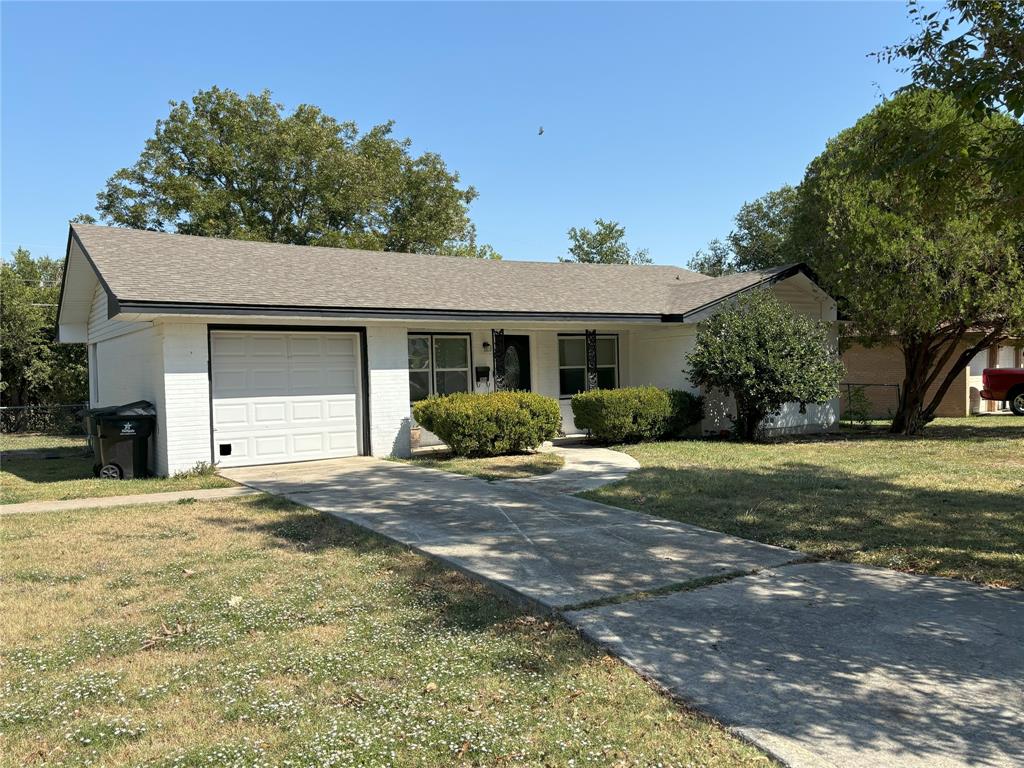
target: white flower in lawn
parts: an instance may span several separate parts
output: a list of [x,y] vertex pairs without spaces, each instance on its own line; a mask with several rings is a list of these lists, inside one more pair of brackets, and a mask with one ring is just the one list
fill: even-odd
[[243,599],[241,596],[236,595],[232,595],[228,600],[228,606],[232,608],[237,608],[242,603]]

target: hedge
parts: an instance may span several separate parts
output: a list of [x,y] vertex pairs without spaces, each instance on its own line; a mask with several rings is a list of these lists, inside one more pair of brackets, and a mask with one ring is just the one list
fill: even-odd
[[689,428],[700,423],[704,416],[704,397],[684,390],[668,390],[668,395],[670,399],[672,413],[668,427],[668,437],[680,437],[688,432]]
[[461,393],[429,398],[413,405],[413,415],[417,423],[443,440],[455,455],[472,457],[493,456],[526,451],[537,447],[543,442],[557,436],[561,426],[561,417],[558,402],[553,398],[527,392],[510,391],[487,393]]
[[571,402],[576,427],[588,430],[596,441],[607,443],[634,442],[681,435],[686,428],[698,422],[703,414],[703,399],[681,391],[667,391],[650,386],[592,390],[574,395]]

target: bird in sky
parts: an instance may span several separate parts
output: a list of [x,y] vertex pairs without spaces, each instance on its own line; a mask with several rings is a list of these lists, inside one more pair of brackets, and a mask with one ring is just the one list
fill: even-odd
[[539,136],[544,134],[544,130],[543,126],[540,126],[538,132],[538,134]]

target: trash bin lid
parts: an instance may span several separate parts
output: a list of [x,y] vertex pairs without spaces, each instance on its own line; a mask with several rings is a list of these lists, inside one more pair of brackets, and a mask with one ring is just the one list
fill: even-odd
[[153,404],[148,401],[141,400],[122,405],[104,407],[86,410],[85,413],[95,417],[111,417],[116,418],[139,417],[156,417],[156,410]]

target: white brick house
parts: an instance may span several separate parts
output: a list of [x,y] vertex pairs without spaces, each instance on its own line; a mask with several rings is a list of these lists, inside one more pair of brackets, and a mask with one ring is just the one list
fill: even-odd
[[[714,279],[678,268],[491,261],[235,241],[74,224],[70,230],[58,318],[60,341],[89,344],[90,402],[94,407],[148,399],[158,410],[152,469],[170,475],[206,461],[228,466],[357,455],[404,455],[410,451],[411,402],[430,394],[504,387],[531,390],[560,399],[565,434],[575,432],[568,397],[588,386],[650,385],[694,390],[682,369],[700,320],[743,291],[764,287],[813,318],[836,321],[836,305],[801,264]],[[832,428],[839,413],[835,402],[822,407],[788,408],[770,428],[782,431],[817,431]]]

